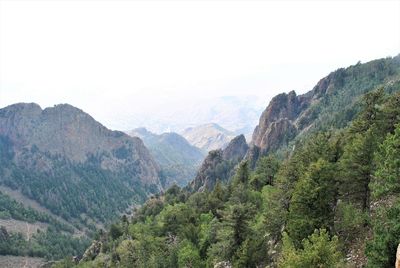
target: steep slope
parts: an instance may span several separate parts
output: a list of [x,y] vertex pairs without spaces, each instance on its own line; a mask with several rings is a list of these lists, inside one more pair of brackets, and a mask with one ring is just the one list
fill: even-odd
[[217,181],[226,181],[232,176],[235,165],[241,161],[247,152],[248,148],[244,135],[240,135],[231,140],[226,149],[220,149],[211,151],[203,162],[194,180],[190,184],[190,188],[195,191],[200,191],[209,190],[213,188]]
[[363,64],[359,63],[351,67],[338,69],[319,81],[313,89],[305,94],[301,95],[297,95],[294,91],[280,94],[273,98],[261,116],[258,124],[253,133],[251,147],[248,156],[254,164],[259,155],[264,155],[269,152],[277,150],[288,145],[291,140],[297,140],[303,136],[317,130],[344,127],[354,117],[358,110],[357,102],[363,94],[372,90],[379,86],[385,87],[389,91],[392,84],[400,79],[400,55],[396,57],[376,60]]
[[164,186],[167,188],[175,183],[180,186],[184,186],[193,179],[199,166],[204,158],[204,155],[202,151],[196,147],[191,145],[181,136],[175,133],[164,133],[160,135],[152,133],[144,128],[139,128],[128,132],[129,135],[138,137],[143,140],[144,144],[148,148],[158,164],[160,165],[163,176]]
[[224,148],[234,136],[235,136],[233,132],[229,131],[214,123],[209,123],[211,124],[206,124],[193,127],[185,129],[181,134],[189,143],[201,149],[205,152],[210,152],[208,151]]
[[140,201],[144,199],[147,193],[159,191],[162,187],[159,177],[159,170],[158,166],[140,139],[131,137],[121,132],[109,130],[96,121],[89,115],[78,109],[66,104],[59,105],[42,110],[37,104],[30,104],[20,103],[0,109],[0,176],[0,183],[15,190],[19,190],[24,195],[31,199],[35,200],[55,214],[74,222],[80,222],[88,226],[93,222],[104,222],[116,216],[135,200]]
[[[292,91],[280,94],[274,97],[261,115],[258,126],[254,130],[251,143],[245,157],[253,169],[260,157],[269,153],[279,153],[292,150],[296,142],[317,131],[344,127],[352,120],[359,110],[359,102],[362,95],[381,86],[388,92],[396,90],[396,82],[400,81],[400,55],[396,57],[376,60],[363,64],[358,64],[332,72],[326,77],[321,79],[313,89],[305,94],[299,95]],[[222,160],[221,152],[216,151],[207,157],[199,173],[204,173],[208,170],[214,170],[217,165],[230,159]],[[204,189],[200,182],[212,181],[216,180],[214,173],[208,171],[207,180],[197,179],[194,189]],[[233,170],[224,170],[225,174],[233,174]],[[224,165],[225,169],[233,169],[233,166]]]
[[[367,79],[384,89],[370,90],[364,95],[355,95],[351,103],[328,116],[327,112],[333,103],[327,103],[315,116],[312,125],[296,133],[294,147],[280,159],[272,155],[275,149],[265,151],[266,157],[260,158],[254,171],[244,163],[237,168],[234,180],[209,191],[201,191],[211,186],[219,176],[212,173],[224,158],[223,150],[211,151],[202,168],[204,176],[200,176],[191,184],[199,192],[192,192],[176,187],[171,188],[162,195],[151,198],[142,208],[138,209],[130,222],[122,221],[115,223],[110,232],[120,229],[121,235],[117,238],[110,239],[110,234],[105,234],[92,244],[100,245],[108,250],[93,255],[94,261],[82,261],[77,267],[84,267],[92,265],[109,266],[121,264],[128,267],[133,261],[137,267],[181,266],[238,267],[392,267],[396,260],[396,250],[400,242],[399,237],[400,184],[399,179],[400,147],[400,81],[392,71],[377,84],[375,78],[381,74],[378,69],[364,77],[357,77],[361,87]],[[299,97],[286,95],[282,98],[287,105],[279,114],[293,118],[286,120],[296,126],[305,111],[319,104],[311,102],[305,110],[291,113],[290,104]],[[226,157],[235,159],[236,152],[243,152],[231,149],[225,153]],[[341,103],[349,103],[349,99],[343,100],[335,99]],[[325,122],[329,122],[331,128],[327,129]],[[272,122],[283,118],[278,115]]]

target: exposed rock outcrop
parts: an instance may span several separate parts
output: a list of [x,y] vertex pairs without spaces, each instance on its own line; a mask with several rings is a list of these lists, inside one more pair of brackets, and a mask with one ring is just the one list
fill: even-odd
[[209,190],[213,188],[217,181],[227,181],[231,176],[233,172],[234,168],[244,157],[249,148],[243,135],[239,135],[232,140],[225,149],[222,149],[211,151],[203,162],[197,174],[195,179],[190,183],[190,188],[195,191],[200,191]]
[[102,244],[100,241],[94,240],[91,245],[87,248],[80,261],[81,262],[91,261],[92,260],[96,258],[99,254],[101,252]]
[[214,265],[214,268],[232,268],[232,264],[228,261],[221,261],[223,262],[219,262]]
[[248,146],[245,139],[244,135],[240,135],[231,140],[226,148],[222,150],[222,156],[223,160],[235,162],[238,162],[242,160],[246,153],[249,147]]
[[255,128],[252,139],[252,145],[261,149],[261,153],[263,154],[271,150],[277,149],[283,143],[291,139],[296,135],[297,129],[295,122],[301,112],[305,110],[310,104],[310,97],[298,96],[293,90],[287,94],[283,93],[273,98],[267,108],[262,114],[260,118],[259,125]]
[[[327,124],[326,128],[330,128],[327,119],[331,119],[343,112],[351,108],[360,96],[387,81],[399,71],[400,61],[400,56],[397,57],[377,60],[364,64],[360,64],[336,70],[320,80],[310,91],[302,95],[298,95],[293,91],[275,96],[261,115],[258,126],[255,129],[252,136],[251,148],[247,156],[250,162],[254,164],[258,157],[272,151],[275,151],[288,143],[301,134],[308,132],[315,125],[322,125],[321,122]],[[341,127],[351,120],[351,113],[342,116]],[[374,77],[373,80],[363,79],[366,77]],[[341,106],[341,111],[336,108]],[[356,80],[357,86],[353,86]]]

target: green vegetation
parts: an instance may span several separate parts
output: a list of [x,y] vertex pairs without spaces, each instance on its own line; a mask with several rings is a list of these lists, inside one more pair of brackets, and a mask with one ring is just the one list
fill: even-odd
[[[0,166],[0,174],[12,174],[9,176],[0,177],[0,182],[13,189],[18,189],[26,196],[36,201],[48,209],[55,214],[61,216],[67,221],[81,223],[94,231],[95,227],[89,218],[104,223],[108,222],[116,217],[117,212],[122,212],[131,204],[135,202],[143,202],[145,197],[145,193],[139,189],[144,189],[129,175],[133,173],[129,169],[125,173],[115,174],[100,167],[96,157],[92,157],[86,163],[82,164],[72,163],[62,158],[46,155],[52,159],[52,167],[51,172],[43,171],[38,171],[30,167],[17,166],[11,162],[9,156],[0,152],[0,157],[4,164]],[[26,158],[36,158],[30,152],[26,152]],[[133,187],[127,187],[130,183]],[[36,151],[36,155],[41,154]]]
[[8,196],[0,192],[0,219],[11,219],[35,223],[39,222],[49,224],[47,230],[43,231],[38,230],[38,232],[33,234],[28,240],[26,236],[20,233],[14,233],[8,232],[4,226],[0,226],[0,255],[14,255],[21,256],[42,257],[48,259],[59,259],[69,255],[77,255],[81,254],[89,244],[89,237],[79,239],[72,236],[73,230],[70,226],[60,222],[47,214],[39,212],[31,208],[26,208],[21,204],[13,200]]
[[[400,180],[400,105],[395,105],[400,100],[400,93],[387,94],[382,90],[376,90],[364,96],[356,117],[348,127],[315,133],[297,142],[293,151],[284,158],[278,159],[271,154],[259,159],[254,172],[245,161],[239,165],[232,179],[226,184],[217,183],[212,191],[192,193],[174,186],[161,196],[155,196],[135,212],[135,216],[129,222],[125,219],[114,225],[109,233],[103,233],[98,239],[102,244],[102,251],[94,260],[80,263],[78,267],[118,266],[133,267],[211,267],[220,262],[229,262],[235,267],[264,267],[269,265],[281,267],[341,267],[365,264],[369,267],[393,267],[396,249],[400,239]],[[354,251],[365,252],[365,256],[355,256]]]
[[[34,234],[28,239],[21,234],[10,233],[4,228],[0,228],[0,254],[34,256],[56,259],[67,257],[64,261],[57,263],[56,267],[211,267],[218,264],[242,267],[392,267],[400,237],[400,107],[399,57],[352,66],[332,73],[309,93],[313,101],[301,107],[291,107],[303,111],[288,133],[279,136],[267,154],[251,162],[243,161],[239,163],[223,158],[221,150],[211,152],[206,160],[201,181],[209,184],[204,191],[196,192],[173,185],[165,193],[153,195],[142,207],[135,210],[131,219],[126,216],[109,226],[107,232],[99,231],[95,237],[101,246],[100,251],[75,265],[69,256],[82,254],[88,243],[87,238],[73,238],[71,229],[49,216],[24,207],[0,192],[0,218],[48,223],[49,229]],[[139,167],[133,162],[118,173],[105,170],[101,167],[102,155],[91,155],[85,163],[73,163],[60,156],[41,152],[33,145],[18,152],[18,161],[11,161],[14,157],[13,145],[7,138],[0,136],[0,184],[19,191],[77,227],[96,231],[95,222],[109,223],[132,204],[144,202],[147,193],[158,191],[155,187],[144,187],[137,176]],[[174,178],[179,183],[194,171],[194,160],[174,153],[176,140],[171,140],[167,147],[155,146],[154,152],[162,159],[164,184]],[[111,152],[122,162],[131,154],[126,147],[120,147]],[[170,155],[163,155],[162,151],[170,151]],[[195,185],[198,190],[204,185]]]
[[81,254],[89,244],[89,240],[86,238],[82,239],[74,238],[69,234],[63,234],[52,228],[48,228],[48,230],[43,232],[39,232],[35,234],[28,240],[20,233],[8,233],[6,229],[2,226],[0,229],[0,255],[14,255],[21,256],[40,257],[48,259],[60,259],[66,256],[72,256]]
[[31,208],[25,208],[22,204],[12,200],[9,196],[4,194],[0,190],[0,219],[12,219],[30,222],[33,223],[38,221],[50,224],[58,230],[61,231],[73,232],[72,228],[60,222],[47,214],[39,212]]

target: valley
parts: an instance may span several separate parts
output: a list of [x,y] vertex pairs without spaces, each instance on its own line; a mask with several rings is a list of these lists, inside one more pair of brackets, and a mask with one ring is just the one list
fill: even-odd
[[[241,267],[252,267],[270,265],[289,267],[291,262],[302,262],[308,243],[323,243],[335,259],[323,260],[338,264],[345,260],[357,266],[364,265],[367,260],[379,262],[373,255],[379,244],[375,240],[380,231],[376,223],[382,219],[367,213],[371,198],[378,198],[380,191],[368,174],[386,174],[378,157],[371,167],[371,153],[380,155],[379,146],[388,146],[397,141],[396,125],[399,121],[398,96],[400,89],[400,58],[397,56],[339,69],[320,80],[312,90],[300,96],[293,91],[275,96],[262,114],[250,141],[213,123],[187,129],[180,135],[176,133],[155,134],[143,128],[122,132],[109,130],[80,109],[64,104],[44,109],[35,104],[15,104],[0,110],[0,184],[1,198],[0,223],[2,227],[0,244],[1,262],[5,268],[17,262],[27,266],[54,260],[53,267],[94,267],[100,266],[111,267],[117,263],[121,267],[167,267],[188,267],[189,263],[194,267],[218,267],[219,263]],[[367,181],[350,167],[356,161],[368,168]],[[354,150],[370,155],[364,159],[354,154]],[[72,256],[86,256],[82,261],[72,262]],[[371,242],[365,243],[351,243],[365,239]],[[354,222],[348,222],[349,215],[354,215]],[[361,189],[353,193],[348,189]],[[341,177],[333,176],[338,171]],[[379,206],[372,211],[381,211]]]

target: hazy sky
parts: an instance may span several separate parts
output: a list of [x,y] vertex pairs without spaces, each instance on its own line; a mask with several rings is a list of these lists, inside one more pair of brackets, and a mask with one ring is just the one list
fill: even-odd
[[116,123],[131,115],[156,109],[173,109],[179,106],[179,100],[224,96],[255,95],[267,103],[270,97],[283,91],[305,92],[311,89],[319,79],[338,68],[387,56],[394,56],[400,53],[400,1],[187,1],[14,1],[0,1],[0,108],[15,102],[36,102],[45,107],[60,103],[70,103],[88,112],[111,128],[127,127]]

